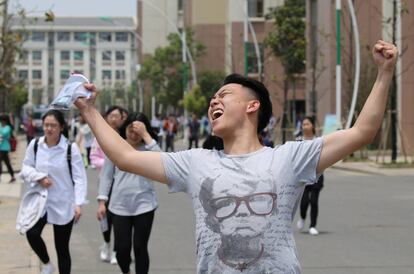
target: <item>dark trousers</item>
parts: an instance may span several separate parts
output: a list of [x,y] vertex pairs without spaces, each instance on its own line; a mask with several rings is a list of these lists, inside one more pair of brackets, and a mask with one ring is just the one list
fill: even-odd
[[[54,235],[54,242],[57,255],[59,274],[70,274],[71,270],[71,258],[69,248],[69,242],[72,230],[73,224],[73,220],[65,225],[53,225]],[[29,243],[31,247],[40,259],[44,264],[49,263],[50,259],[47,250],[46,246],[41,236],[43,229],[47,222],[47,214],[44,215],[31,229],[27,231],[26,235]]]
[[166,137],[166,143],[165,150],[167,153],[170,148],[170,151],[174,152],[174,135],[167,134]]
[[195,148],[198,148],[198,144],[199,140],[198,136],[193,136],[195,137],[190,137],[189,140],[189,149],[193,148],[192,147],[193,141],[195,145]]
[[2,162],[4,161],[8,170],[8,171],[12,178],[14,177],[14,171],[11,165],[9,156],[9,152],[7,151],[0,151],[0,176],[2,173]]
[[115,246],[117,260],[120,268],[123,273],[129,273],[131,260],[130,254],[131,254],[132,243],[134,248],[135,264],[135,274],[144,274],[148,273],[149,267],[148,241],[150,236],[155,210],[135,216],[122,216],[114,214],[113,215],[114,234],[116,239]]
[[322,188],[314,185],[310,185],[306,186],[301,200],[300,209],[300,214],[302,219],[306,219],[307,211],[309,204],[311,209],[310,212],[310,227],[316,227],[318,214],[318,204],[319,194]]
[[91,165],[90,156],[91,151],[91,147],[86,147],[87,156],[86,154],[87,158],[86,156],[87,160],[87,164],[88,166]]

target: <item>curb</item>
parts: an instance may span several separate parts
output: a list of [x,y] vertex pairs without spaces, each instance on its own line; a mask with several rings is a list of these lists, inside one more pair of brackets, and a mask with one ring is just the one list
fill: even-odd
[[386,176],[388,175],[380,172],[378,172],[370,171],[362,169],[355,168],[342,166],[343,165],[334,165],[330,167],[333,169],[342,170],[347,171],[354,172],[371,175],[382,176]]

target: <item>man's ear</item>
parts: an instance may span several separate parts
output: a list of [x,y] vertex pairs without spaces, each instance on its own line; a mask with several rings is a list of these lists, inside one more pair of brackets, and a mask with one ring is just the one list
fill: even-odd
[[259,100],[252,100],[248,102],[246,113],[252,113],[256,112],[260,108],[260,104]]

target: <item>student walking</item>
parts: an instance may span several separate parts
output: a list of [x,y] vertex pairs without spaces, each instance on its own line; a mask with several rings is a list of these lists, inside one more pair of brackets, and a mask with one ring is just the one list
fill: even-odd
[[[144,151],[137,151],[108,126],[94,106],[94,101],[98,93],[93,84],[84,84],[92,93],[90,99],[78,98],[75,103],[91,128],[105,153],[115,166],[125,171],[167,184],[171,192],[186,192],[191,197],[196,219],[197,259],[197,273],[231,273],[243,274],[264,273],[281,274],[301,272],[292,229],[292,219],[305,185],[316,183],[319,174],[339,160],[372,141],[381,124],[388,96],[388,92],[398,55],[396,46],[379,40],[373,48],[373,58],[378,70],[378,75],[371,92],[357,120],[352,128],[335,132],[322,137],[301,142],[289,142],[276,148],[264,147],[259,141],[258,134],[266,127],[272,114],[272,106],[268,91],[264,85],[256,80],[233,74],[226,77],[223,84],[211,100],[208,112],[212,127],[212,133],[223,140],[224,147],[223,151],[199,149],[183,151],[175,153]],[[132,128],[138,131],[142,124],[134,121]]]
[[34,137],[35,139],[36,129],[35,125],[33,119],[33,118],[30,114],[27,118],[27,120],[23,125],[22,123],[21,127],[25,132],[26,134],[27,146]]
[[[129,273],[131,258],[131,246],[133,246],[135,258],[135,273],[143,274],[148,273],[149,265],[149,256],[147,246],[154,217],[155,210],[158,206],[154,189],[151,181],[144,177],[119,170],[109,159],[106,159],[102,171],[98,198],[99,204],[99,208],[97,213],[98,219],[102,220],[106,217],[107,208],[105,204],[108,200],[108,196],[111,189],[112,189],[108,210],[112,212],[115,239],[117,260],[122,273]],[[125,139],[130,146],[139,151],[161,151],[160,147],[156,144],[157,135],[151,128],[149,121],[145,115],[141,113],[131,113],[119,130],[120,135]],[[139,121],[139,127],[133,127],[132,123]]]
[[87,180],[82,158],[79,149],[76,144],[69,143],[67,138],[68,134],[67,126],[62,112],[55,110],[50,110],[43,117],[43,124],[44,136],[37,139],[32,140],[27,147],[23,163],[21,175],[24,182],[28,184],[28,188],[38,187],[39,185],[47,189],[48,194],[46,204],[44,208],[42,216],[33,227],[26,232],[27,239],[31,247],[40,259],[43,264],[41,273],[46,274],[53,273],[55,268],[51,263],[45,244],[41,236],[44,226],[48,223],[53,225],[55,246],[57,254],[59,274],[67,274],[71,272],[71,259],[69,247],[69,242],[72,230],[73,224],[79,221],[82,213],[82,205],[86,203],[87,184]]
[[13,168],[10,162],[9,154],[11,150],[11,148],[10,139],[13,133],[13,128],[8,114],[3,114],[1,115],[0,116],[0,178],[2,174],[2,163],[4,162],[6,166],[11,177],[9,183],[12,183],[16,181]]
[[187,148],[191,149],[194,141],[194,144],[195,148],[198,148],[199,137],[200,133],[200,124],[199,122],[196,114],[193,114],[191,119],[188,125],[189,135],[189,147]]
[[170,115],[164,123],[163,127],[165,134],[166,137],[165,142],[165,151],[169,151],[174,152],[175,150],[174,146],[175,136],[177,134],[178,126],[176,118],[172,115]]
[[[101,261],[105,262],[109,262],[112,264],[117,264],[115,245],[115,243],[113,247],[112,252],[111,251],[110,243],[112,228],[112,214],[108,209],[106,212],[107,225],[108,229],[102,232],[104,240],[104,242],[100,248],[100,257]],[[111,128],[118,131],[123,122],[126,118],[128,114],[126,110],[119,106],[110,106],[104,115],[106,121]],[[104,164],[105,159],[105,155],[103,151],[96,140],[95,138],[92,144],[90,157],[91,159],[91,164],[95,166],[100,172]],[[108,199],[106,202],[106,208],[108,208],[108,205],[111,195],[110,191],[108,194]],[[101,179],[101,175],[99,176],[99,183]]]
[[[316,183],[312,184],[306,185],[302,196],[300,207],[300,217],[297,223],[297,228],[301,231],[304,227],[305,221],[309,204],[310,206],[310,222],[309,235],[318,235],[319,233],[316,227],[318,214],[319,204],[319,194],[322,188],[323,188],[324,178],[323,174],[321,174]],[[316,132],[314,118],[307,116],[302,119],[301,130],[302,134],[303,135],[296,139],[299,141],[310,140],[314,140],[316,137]]]

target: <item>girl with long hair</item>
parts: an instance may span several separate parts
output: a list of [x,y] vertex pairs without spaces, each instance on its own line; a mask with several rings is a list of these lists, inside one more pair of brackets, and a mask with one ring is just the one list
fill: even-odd
[[[122,171],[118,168],[107,158],[102,169],[98,200],[100,205],[97,214],[99,220],[104,218],[108,209],[112,214],[112,219],[114,228],[116,256],[119,266],[123,273],[130,273],[131,253],[131,247],[133,246],[135,258],[135,273],[143,274],[148,273],[149,267],[149,257],[147,245],[151,231],[155,210],[158,205],[152,181],[144,177],[131,173]],[[157,136],[153,131],[147,118],[143,113],[131,113],[120,128],[119,133],[127,142],[133,148],[140,151],[162,151],[156,142]],[[105,206],[109,193],[112,188],[111,197],[108,208]]]
[[[317,182],[311,185],[306,185],[304,191],[301,201],[300,206],[300,218],[297,223],[298,229],[303,230],[308,208],[310,207],[310,222],[309,235],[317,235],[320,233],[316,228],[318,214],[319,208],[319,194],[322,188],[323,188],[324,178],[323,174],[321,174]],[[301,127],[302,129],[302,135],[300,140],[312,140],[316,138],[316,132],[314,119],[308,116],[303,119]]]

